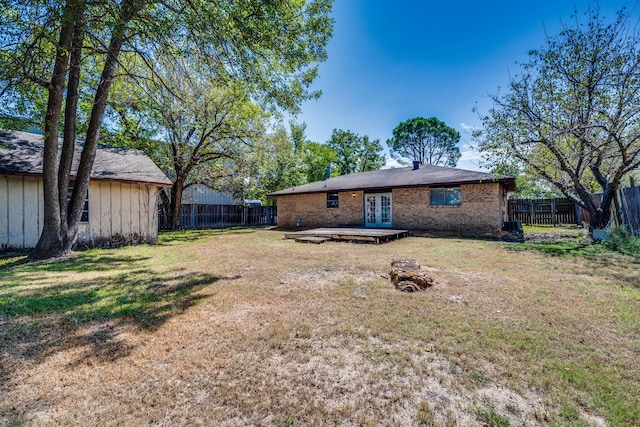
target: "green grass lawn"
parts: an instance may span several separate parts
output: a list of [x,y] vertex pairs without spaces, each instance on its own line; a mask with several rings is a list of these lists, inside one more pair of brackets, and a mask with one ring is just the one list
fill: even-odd
[[[159,244],[76,252],[69,259],[31,264],[22,256],[0,259],[0,394],[0,425],[190,425],[195,424],[240,425],[584,425],[640,426],[640,259],[589,242],[580,228],[525,228],[525,236],[539,236],[522,244],[451,238],[408,238],[380,245],[342,243],[302,244],[282,239],[283,232],[247,228],[161,233]],[[416,258],[437,283],[426,291],[412,294],[397,292],[386,278],[393,257]]]

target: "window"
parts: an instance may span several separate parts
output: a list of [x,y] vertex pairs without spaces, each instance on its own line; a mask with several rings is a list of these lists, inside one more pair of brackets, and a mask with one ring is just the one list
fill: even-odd
[[430,206],[461,206],[461,198],[460,187],[449,187],[447,188],[430,188]]
[[[86,194],[82,211],[80,222],[83,223],[88,223],[89,221],[89,198],[88,189]],[[67,202],[69,203],[71,199],[73,191],[74,185],[74,184],[73,180],[70,184],[68,188],[67,197]]]
[[337,208],[339,207],[338,198],[338,193],[327,193],[327,208]]

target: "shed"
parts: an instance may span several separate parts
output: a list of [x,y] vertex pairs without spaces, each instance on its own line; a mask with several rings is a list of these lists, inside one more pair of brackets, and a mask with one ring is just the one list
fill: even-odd
[[507,217],[507,192],[515,190],[515,178],[500,176],[489,173],[437,166],[413,164],[415,166],[349,174],[278,191],[268,194],[277,199],[278,225],[286,230],[302,227],[354,227],[393,228],[482,233],[500,232]]
[[[78,233],[77,243],[89,246],[96,246],[111,240],[127,243],[152,243],[157,241],[158,231],[158,187],[171,187],[171,182],[149,157],[139,150],[128,149],[99,145],[91,175],[88,194]],[[43,140],[42,135],[13,131],[0,131],[0,250],[33,248],[36,244],[43,228],[43,187],[42,182]],[[71,179],[74,179],[83,144],[77,142]]]

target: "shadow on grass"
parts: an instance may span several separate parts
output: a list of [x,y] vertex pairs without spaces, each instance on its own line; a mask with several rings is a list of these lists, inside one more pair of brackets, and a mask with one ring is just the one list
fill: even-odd
[[264,227],[255,228],[247,227],[228,227],[224,228],[200,229],[191,229],[172,231],[162,231],[159,233],[158,242],[159,245],[167,244],[175,242],[190,242],[221,235],[232,234],[240,234],[253,233],[257,230],[264,229]]
[[[3,268],[0,272],[0,350],[4,360],[0,364],[0,386],[25,364],[37,364],[60,352],[76,348],[82,351],[71,353],[78,359],[69,363],[77,364],[92,360],[114,360],[128,355],[134,349],[119,338],[123,330],[155,330],[165,322],[207,297],[198,291],[217,282],[219,278],[210,274],[172,272],[160,273],[144,268],[144,259],[121,256],[80,256],[73,259]],[[89,270],[101,272],[113,271],[88,280],[60,280],[53,278],[47,282],[46,273],[66,271],[70,274]],[[39,280],[35,286],[31,277]]]
[[0,257],[0,273],[6,269],[17,266],[25,264],[29,262],[27,253],[23,255],[7,257]]
[[587,239],[577,238],[562,238],[558,239],[527,241],[511,248],[515,250],[531,250],[540,252],[555,256],[560,256],[595,257],[601,256],[608,251],[600,245],[594,244]]
[[128,269],[135,264],[150,259],[149,255],[144,257],[120,254],[116,252],[94,251],[88,251],[84,252],[75,252],[71,257],[51,261],[33,262],[29,262],[27,255],[13,258],[8,258],[0,260],[0,278],[6,277],[9,278],[17,273],[16,267],[19,267],[19,271],[23,275],[33,274],[38,275],[55,272],[91,272],[110,271],[122,269]]

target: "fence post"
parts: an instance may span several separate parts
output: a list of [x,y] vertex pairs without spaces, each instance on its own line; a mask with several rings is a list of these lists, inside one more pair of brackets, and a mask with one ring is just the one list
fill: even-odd
[[534,201],[532,200],[529,201],[530,207],[530,216],[529,223],[530,225],[534,225],[534,216],[535,218],[534,211]]
[[574,203],[575,212],[576,218],[576,224],[579,226],[584,226],[583,215],[582,211],[582,207],[576,203]]

